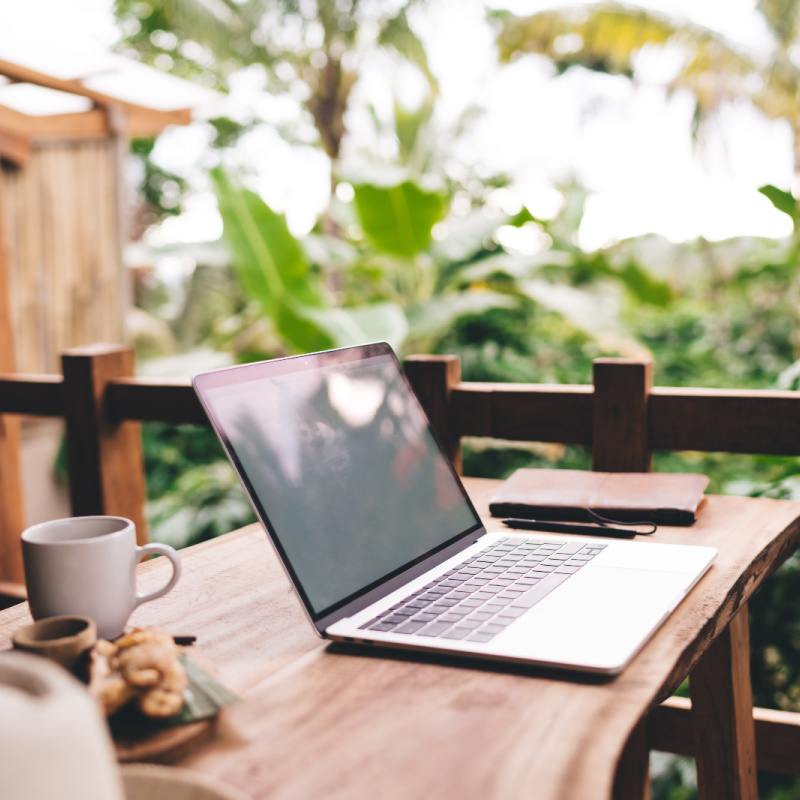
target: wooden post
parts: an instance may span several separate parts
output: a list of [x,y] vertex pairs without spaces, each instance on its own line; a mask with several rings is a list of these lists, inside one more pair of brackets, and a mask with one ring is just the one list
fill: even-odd
[[135,522],[139,544],[147,542],[147,528],[144,510],[145,496],[144,468],[140,426],[138,422],[114,420],[110,412],[106,389],[110,380],[119,377],[131,377],[134,373],[134,352],[130,346],[100,344],[68,350],[62,355],[67,435],[67,453],[71,502],[74,515],[108,514],[130,518]]
[[[21,462],[21,422],[17,416],[0,414],[0,579],[15,582],[24,581],[20,540],[20,536],[25,526]],[[0,172],[0,373],[11,373],[15,372],[15,359],[13,329],[11,318],[8,266],[4,229],[5,221],[2,200],[3,179]]]
[[651,789],[649,769],[649,751],[647,739],[647,718],[645,717],[637,725],[632,732],[618,764],[613,789],[613,800],[651,800]]
[[745,603],[722,633],[713,642],[692,671],[690,678],[691,708],[695,738],[699,798],[703,800],[758,800],[752,689],[750,679],[750,662],[748,609]]
[[652,454],[649,448],[648,398],[652,385],[652,364],[649,360],[613,359],[602,358],[594,360],[593,369],[594,390],[592,426],[593,448],[592,470],[611,472],[648,472],[652,470]]
[[432,425],[443,444],[447,453],[457,472],[462,473],[462,462],[460,438],[454,428],[450,403],[452,388],[462,380],[459,356],[449,355],[435,356],[415,355],[407,358],[404,363],[406,374]]

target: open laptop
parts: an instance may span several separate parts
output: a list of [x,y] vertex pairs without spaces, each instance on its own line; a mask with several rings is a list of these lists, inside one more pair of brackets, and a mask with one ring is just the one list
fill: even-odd
[[406,648],[609,674],[620,672],[716,558],[713,548],[517,532],[487,533],[431,427],[390,346],[379,343],[232,367],[197,375],[192,383],[318,634],[335,640],[384,647]]

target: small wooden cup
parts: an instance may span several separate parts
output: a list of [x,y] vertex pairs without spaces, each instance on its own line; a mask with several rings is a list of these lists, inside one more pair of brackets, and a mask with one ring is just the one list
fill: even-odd
[[92,648],[97,639],[96,625],[91,618],[78,616],[57,616],[40,620],[16,631],[12,638],[14,647],[49,659],[61,665],[71,672],[75,672],[79,666],[83,655]]

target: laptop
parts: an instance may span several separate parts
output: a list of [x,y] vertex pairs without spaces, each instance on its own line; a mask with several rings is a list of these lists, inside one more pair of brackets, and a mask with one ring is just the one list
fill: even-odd
[[620,672],[715,560],[714,548],[511,531],[487,534],[459,478],[441,446],[391,347],[378,343],[241,365],[195,375],[194,388],[316,631],[332,640],[376,647],[399,648],[613,675]]

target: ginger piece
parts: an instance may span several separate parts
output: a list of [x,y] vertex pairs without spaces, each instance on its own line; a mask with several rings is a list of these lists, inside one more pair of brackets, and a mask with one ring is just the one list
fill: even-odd
[[183,694],[188,683],[183,669],[177,657],[178,651],[172,638],[163,629],[153,627],[142,629],[136,629],[113,642],[98,640],[90,656],[90,690],[108,716],[129,702],[136,701],[141,711],[147,716],[162,718],[172,716],[180,711],[183,705]]

